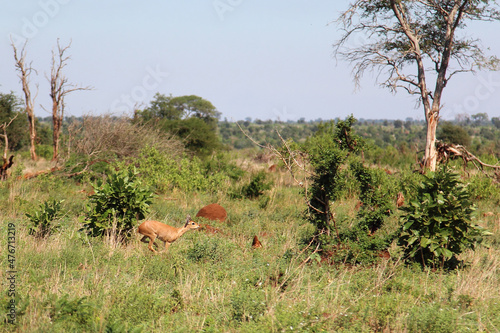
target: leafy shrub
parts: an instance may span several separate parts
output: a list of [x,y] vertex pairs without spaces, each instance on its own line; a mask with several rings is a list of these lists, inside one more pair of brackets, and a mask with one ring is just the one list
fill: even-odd
[[318,231],[322,236],[319,240],[322,245],[330,243],[332,239],[329,235],[334,228],[332,221],[332,214],[330,210],[330,201],[338,198],[345,184],[346,175],[346,171],[343,170],[346,162],[351,153],[357,152],[363,144],[361,138],[353,133],[352,126],[357,120],[351,116],[344,121],[338,121],[336,124],[332,122],[319,126],[318,132],[306,142],[304,146],[305,150],[309,156],[309,161],[313,170],[313,174],[311,177],[311,185],[307,192],[309,208],[309,219],[316,227]]
[[352,264],[372,264],[379,260],[379,256],[380,252],[387,249],[390,245],[394,237],[393,235],[370,235],[366,228],[359,225],[357,225],[346,230],[343,230],[338,234],[342,245],[332,253],[333,255],[331,259],[336,262],[342,262]]
[[204,163],[204,168],[207,174],[224,174],[232,180],[239,180],[245,173],[245,171],[232,162],[230,162],[228,154],[221,152],[216,153],[218,154],[214,154],[208,159]]
[[365,167],[360,161],[351,162],[351,168],[360,186],[360,193],[359,198],[362,204],[358,217],[360,221],[358,224],[373,233],[381,227],[386,217],[392,214],[393,207],[392,198],[396,197],[395,186],[389,180],[386,173],[379,169],[373,169]]
[[379,259],[380,251],[386,250],[390,245],[395,237],[393,232],[387,232],[387,228],[382,231],[376,232],[385,225],[385,221],[393,214],[393,199],[396,195],[396,185],[383,170],[365,167],[361,162],[355,160],[349,165],[354,177],[353,181],[359,189],[359,199],[362,204],[353,222],[350,222],[350,218],[344,218],[348,223],[340,223],[339,232],[339,236],[342,246],[336,248],[332,253],[332,259],[335,261],[341,261],[353,264],[363,263],[364,264],[371,264]]
[[210,191],[214,192],[220,189],[226,178],[223,174],[213,174],[207,173],[199,159],[195,157],[192,159],[184,158],[181,160],[179,169],[175,179],[175,186],[185,191],[191,192],[194,191]]
[[37,238],[43,238],[47,237],[56,231],[60,227],[53,222],[62,216],[61,208],[61,204],[64,200],[59,201],[55,200],[48,200],[41,204],[38,210],[30,214],[26,212],[26,216],[31,220],[31,225],[29,228],[29,234],[33,235]]
[[93,186],[95,194],[91,195],[87,204],[84,224],[84,228],[90,236],[97,236],[110,235],[114,231],[116,236],[123,237],[128,237],[136,224],[137,220],[143,219],[149,210],[149,206],[152,202],[152,193],[143,187],[141,183],[137,178],[137,172],[134,170],[124,170],[109,173],[106,183],[99,181]]
[[249,183],[242,187],[242,195],[247,198],[252,199],[257,198],[264,194],[265,191],[271,189],[271,182],[266,182],[266,173],[263,171],[261,171],[254,175],[253,175]]
[[447,143],[463,145],[464,146],[469,146],[471,142],[471,139],[467,131],[463,127],[459,125],[455,125],[449,122],[443,122],[439,127],[437,135],[438,139]]
[[[251,199],[255,199],[261,197],[264,193],[266,191],[270,189],[272,185],[272,181],[266,182],[266,174],[263,170],[251,176],[249,183],[235,189],[234,188],[230,194],[231,198],[239,199],[246,198]],[[267,204],[267,202],[263,198],[262,205],[264,208]]]
[[225,181],[227,177],[224,173],[217,170],[211,169],[212,165],[208,164],[204,165],[202,161],[196,157],[192,158],[185,156],[179,159],[174,159],[170,156],[163,153],[152,147],[148,147],[142,150],[141,155],[136,164],[137,169],[145,183],[156,192],[165,192],[171,188],[176,187],[186,192],[198,191],[215,191],[219,189]]
[[405,213],[401,218],[402,226],[400,230],[398,244],[403,247],[407,258],[417,262],[424,266],[455,268],[458,263],[457,255],[469,248],[474,248],[475,244],[480,240],[480,236],[487,233],[481,228],[471,223],[475,207],[472,202],[468,189],[459,181],[459,175],[446,168],[443,168],[436,172],[431,172],[425,176],[416,196],[408,205],[401,208]]
[[177,119],[173,120],[165,119],[160,122],[161,129],[167,132],[175,134],[184,144],[185,148],[196,154],[198,156],[203,157],[207,157],[215,151],[221,148],[221,146],[215,127],[202,119],[195,117],[191,117],[186,119]]
[[53,147],[49,145],[40,144],[36,146],[36,152],[37,156],[46,159],[51,159],[53,155]]
[[142,150],[139,158],[135,166],[138,172],[140,173],[145,185],[149,186],[154,192],[165,192],[172,186],[173,186],[175,174],[178,173],[178,168],[177,161],[169,156],[162,153],[154,147],[147,147]]

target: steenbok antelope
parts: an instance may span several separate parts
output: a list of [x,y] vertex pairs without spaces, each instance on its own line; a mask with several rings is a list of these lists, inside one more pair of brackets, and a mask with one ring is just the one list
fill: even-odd
[[138,228],[138,233],[144,235],[141,240],[141,242],[148,243],[148,237],[149,241],[148,248],[153,252],[157,252],[152,248],[153,243],[156,247],[158,245],[154,242],[156,238],[160,239],[161,241],[165,242],[165,250],[167,251],[169,246],[186,232],[193,229],[198,229],[200,226],[196,222],[192,221],[190,216],[188,214],[186,222],[184,226],[180,228],[176,228],[162,223],[157,221],[149,220],[142,223]]

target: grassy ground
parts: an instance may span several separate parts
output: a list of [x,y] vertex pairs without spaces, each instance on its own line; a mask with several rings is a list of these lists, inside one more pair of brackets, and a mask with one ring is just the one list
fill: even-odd
[[[29,180],[13,180],[0,184],[0,240],[2,293],[0,298],[3,310],[0,332],[296,332],[500,332],[500,208],[487,201],[478,202],[481,223],[493,232],[488,246],[461,255],[468,264],[465,268],[451,272],[423,270],[419,267],[408,267],[398,259],[396,249],[391,249],[391,259],[381,258],[371,265],[328,264],[311,254],[306,241],[314,229],[302,216],[305,206],[299,190],[284,172],[270,174],[276,186],[269,192],[267,206],[260,200],[231,199],[223,192],[214,194],[173,192],[156,197],[150,217],[178,227],[188,214],[194,215],[204,205],[217,202],[228,210],[228,222],[209,222],[221,233],[213,234],[202,231],[188,232],[170,247],[168,253],[153,254],[136,238],[126,245],[115,244],[111,239],[90,239],[78,231],[90,184],[78,184],[64,177],[45,175]],[[24,214],[50,198],[62,200],[65,213],[58,233],[38,241],[28,234],[29,220]],[[17,316],[14,325],[8,323],[10,282],[7,240],[9,225],[15,229],[15,295]],[[355,198],[336,203],[335,211],[339,214],[354,216]],[[264,247],[255,250],[250,246],[256,234]]]

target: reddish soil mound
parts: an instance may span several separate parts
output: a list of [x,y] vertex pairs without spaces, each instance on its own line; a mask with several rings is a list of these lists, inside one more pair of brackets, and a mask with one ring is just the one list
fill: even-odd
[[261,242],[258,240],[257,236],[254,236],[252,244],[253,249],[254,248],[261,248],[262,246]]
[[206,206],[199,210],[199,211],[196,216],[197,217],[201,217],[206,218],[210,220],[217,220],[223,222],[227,217],[227,213],[225,209],[221,206],[215,203]]

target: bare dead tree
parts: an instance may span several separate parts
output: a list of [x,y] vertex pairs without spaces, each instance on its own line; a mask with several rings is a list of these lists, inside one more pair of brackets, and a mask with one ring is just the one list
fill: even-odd
[[6,180],[8,175],[7,170],[13,165],[13,161],[14,155],[11,155],[9,159],[3,158],[3,165],[0,166],[0,180]]
[[50,95],[52,102],[53,137],[53,161],[57,161],[59,154],[60,142],[60,138],[64,116],[65,104],[64,100],[67,95],[75,91],[84,90],[91,90],[91,87],[81,87],[68,83],[68,79],[62,72],[62,71],[71,57],[66,55],[67,50],[71,47],[71,42],[63,48],[57,39],[57,52],[52,51],[52,58],[51,73],[49,81],[50,83]]
[[36,118],[34,112],[34,102],[38,92],[38,88],[36,95],[32,96],[30,88],[30,77],[33,72],[37,72],[32,68],[31,63],[26,64],[26,50],[27,40],[19,53],[13,41],[10,42],[13,48],[16,69],[19,73],[19,77],[22,84],[22,89],[24,94],[25,106],[25,112],[27,116],[28,120],[29,133],[30,139],[30,155],[32,160],[37,160],[36,149],[36,129],[35,124]]
[[5,180],[7,177],[7,170],[13,165],[13,161],[14,155],[11,155],[9,159],[7,159],[8,153],[9,142],[8,140],[7,129],[17,117],[20,114],[16,114],[8,123],[4,123],[0,125],[0,129],[4,132],[0,136],[4,138],[4,144],[5,144],[3,156],[3,163],[0,167],[0,180]]
[[0,134],[0,137],[3,137],[4,139],[4,153],[3,155],[4,163],[7,158],[8,152],[9,142],[8,140],[7,129],[18,116],[20,114],[16,114],[13,118],[12,117],[8,123],[4,123],[0,125],[0,130],[4,131],[3,132],[3,134]]

